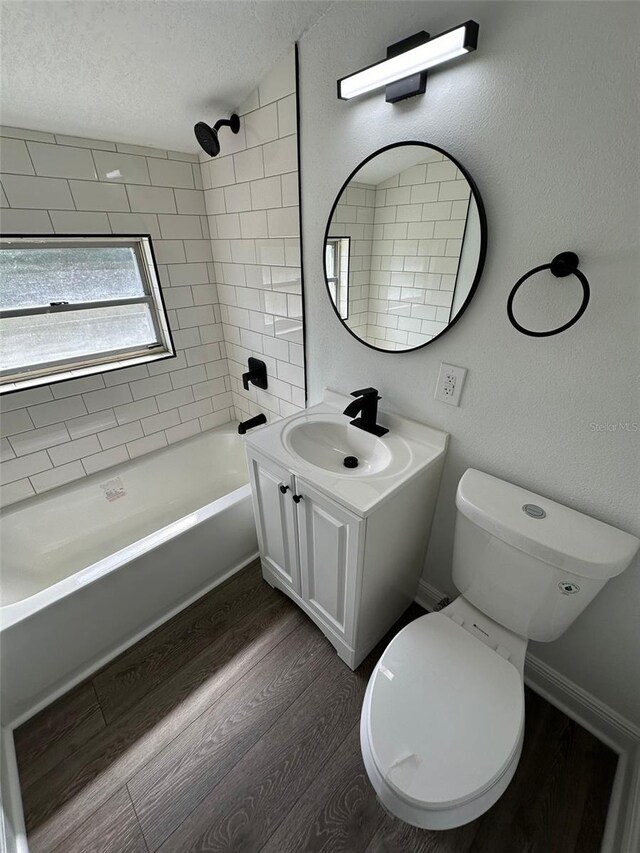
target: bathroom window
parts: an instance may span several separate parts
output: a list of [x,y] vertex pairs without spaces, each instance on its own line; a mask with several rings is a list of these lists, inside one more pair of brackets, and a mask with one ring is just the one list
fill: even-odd
[[325,245],[325,263],[328,286],[334,305],[338,307],[339,314],[342,319],[347,319],[349,312],[349,259],[350,237],[329,237]]
[[110,237],[4,237],[0,238],[0,394],[16,390],[171,357],[175,355],[149,236]]

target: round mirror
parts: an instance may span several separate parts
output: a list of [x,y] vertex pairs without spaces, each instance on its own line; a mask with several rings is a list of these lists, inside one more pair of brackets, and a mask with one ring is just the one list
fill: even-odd
[[452,157],[438,147],[420,142],[404,142],[386,146],[365,159],[347,179],[334,203],[325,234],[324,255],[326,283],[334,309],[348,330],[366,345],[384,351],[405,351],[423,347],[447,331],[463,315],[479,283],[486,252],[486,215],[477,187],[465,169]]

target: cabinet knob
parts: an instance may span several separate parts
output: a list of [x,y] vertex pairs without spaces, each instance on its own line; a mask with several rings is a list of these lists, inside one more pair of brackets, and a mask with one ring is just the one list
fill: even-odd
[[303,496],[294,494],[293,496],[293,500],[297,505],[303,498]]
[[288,485],[280,484],[279,487],[279,489],[282,494],[286,494],[290,487]]

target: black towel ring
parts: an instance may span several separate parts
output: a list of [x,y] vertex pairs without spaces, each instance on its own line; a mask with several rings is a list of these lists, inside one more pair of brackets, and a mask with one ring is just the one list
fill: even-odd
[[[516,282],[508,297],[507,308],[508,317],[513,326],[520,332],[526,335],[536,337],[544,337],[558,334],[568,329],[579,320],[587,308],[590,297],[590,287],[586,276],[578,269],[579,257],[574,252],[563,252],[554,257],[551,263],[538,266],[529,271]],[[513,313],[513,301],[518,290],[525,281],[535,274],[548,269],[557,277],[566,277],[572,274],[576,276],[582,285],[583,293],[582,303],[573,318],[558,328],[547,331],[534,331],[526,329],[517,322]]]

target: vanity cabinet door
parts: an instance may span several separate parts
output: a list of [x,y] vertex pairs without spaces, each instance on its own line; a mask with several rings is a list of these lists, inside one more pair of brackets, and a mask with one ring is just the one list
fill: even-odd
[[260,553],[263,562],[287,587],[300,594],[300,575],[298,562],[295,505],[292,499],[294,484],[292,475],[286,469],[263,457],[249,453],[248,458],[252,488],[252,496]]
[[364,536],[364,521],[330,500],[307,483],[296,477],[296,490],[301,499],[297,504],[301,583],[303,599],[320,619],[349,643],[353,640],[356,605],[356,587],[359,567],[362,557],[362,544]]

